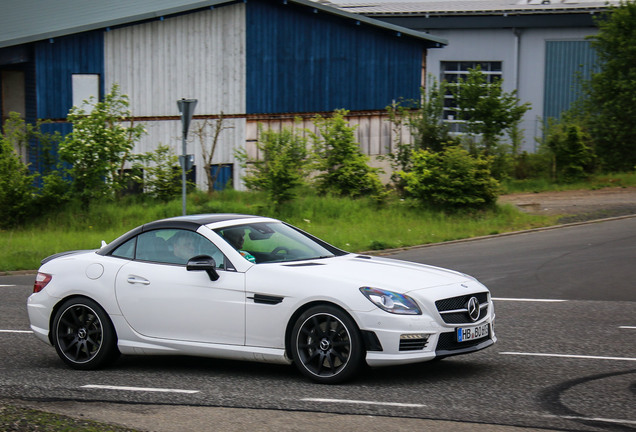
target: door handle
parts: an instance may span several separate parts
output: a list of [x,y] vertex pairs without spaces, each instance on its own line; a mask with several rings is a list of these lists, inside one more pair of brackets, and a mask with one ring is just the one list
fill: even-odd
[[129,276],[128,275],[127,282],[131,284],[136,284],[149,285],[150,283],[150,281],[144,278],[143,278],[136,276],[131,276],[133,275]]

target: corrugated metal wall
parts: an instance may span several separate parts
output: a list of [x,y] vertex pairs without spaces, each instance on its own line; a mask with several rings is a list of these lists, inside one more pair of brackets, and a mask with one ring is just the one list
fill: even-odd
[[544,118],[560,118],[562,113],[571,107],[572,103],[576,101],[581,95],[580,79],[589,79],[596,63],[596,53],[588,41],[546,41],[545,82]]
[[178,116],[176,101],[181,98],[198,98],[196,114],[217,114],[223,111],[227,114],[245,113],[245,25],[244,14],[245,4],[236,4],[219,8],[116,29],[105,33],[106,77],[107,89],[116,82],[130,98],[132,111],[135,116]]
[[[159,143],[170,145],[177,154],[181,154],[181,123],[174,118],[179,116],[176,101],[181,98],[194,98],[198,100],[194,116],[214,116],[223,112],[227,114],[245,114],[245,4],[241,3],[214,9],[112,30],[105,33],[105,55],[106,85],[108,90],[114,83],[119,83],[122,93],[129,95],[132,114],[136,117],[151,117],[145,123],[148,133],[134,150],[135,154],[154,150]],[[225,119],[228,128],[221,135],[213,163],[234,163],[234,149],[244,146],[245,118]],[[198,120],[194,120],[190,130],[188,152],[195,155],[195,164],[199,167],[203,164],[200,145],[191,134]],[[205,173],[199,168],[197,172],[197,185],[205,189]],[[233,184],[239,184],[240,170],[235,166]]]
[[311,8],[303,7],[291,3],[250,1],[247,6],[247,113],[328,112],[340,108],[352,110],[382,110],[394,100],[401,97],[417,99],[421,83],[421,71],[424,48],[421,42],[398,36],[394,33],[356,24],[355,20],[348,20],[322,13],[313,13]]
[[[351,113],[346,118],[348,125],[355,128],[355,137],[363,153],[373,156],[380,155],[386,155],[394,150],[397,139],[404,143],[413,143],[413,138],[408,127],[404,125],[397,131],[385,113],[379,112],[359,113]],[[289,117],[285,118],[263,118],[248,119],[246,127],[246,137],[248,153],[252,159],[259,157],[255,143],[258,139],[258,130],[259,124],[265,129],[278,131],[285,129],[295,129],[307,137],[309,132],[317,133],[313,117],[305,117],[301,119]]]
[[50,41],[42,41],[34,43],[34,56],[37,87],[37,118],[44,119],[64,119],[72,105],[72,74],[98,74],[103,77],[104,66],[103,31],[93,31],[57,38]]

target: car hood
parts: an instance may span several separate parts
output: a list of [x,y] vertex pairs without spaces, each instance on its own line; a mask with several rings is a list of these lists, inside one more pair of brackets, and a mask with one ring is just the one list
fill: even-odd
[[287,273],[296,273],[321,279],[328,279],[340,282],[347,282],[359,287],[366,286],[387,289],[402,293],[406,293],[410,291],[461,283],[465,281],[474,280],[472,277],[455,271],[432,266],[385,258],[350,254],[345,256],[298,262],[257,265],[253,267],[263,267],[273,265],[278,267],[276,272]]

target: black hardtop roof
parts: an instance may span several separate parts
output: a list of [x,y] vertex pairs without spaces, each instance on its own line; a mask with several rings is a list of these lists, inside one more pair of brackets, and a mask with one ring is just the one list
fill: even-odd
[[188,215],[169,218],[147,223],[142,226],[142,231],[146,231],[159,228],[176,228],[195,229],[200,226],[212,223],[223,222],[241,219],[258,218],[261,216],[226,213],[214,213],[212,214],[204,214]]
[[97,253],[101,255],[107,255],[131,238],[143,232],[159,229],[183,229],[195,231],[201,226],[212,223],[229,221],[243,219],[260,218],[260,216],[238,214],[222,213],[216,214],[203,214],[180,216],[150,222],[135,228],[116,239],[104,247],[100,249]]

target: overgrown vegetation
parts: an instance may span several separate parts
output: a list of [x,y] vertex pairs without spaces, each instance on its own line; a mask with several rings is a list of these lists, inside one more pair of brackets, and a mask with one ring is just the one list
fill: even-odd
[[[228,212],[278,217],[315,235],[345,250],[358,251],[409,246],[518,230],[554,224],[556,219],[525,214],[512,207],[505,206],[475,211],[462,211],[446,212],[422,208],[417,200],[403,199],[393,196],[382,207],[371,197],[355,199],[332,196],[317,196],[308,186],[300,189],[298,198],[277,209],[272,204],[266,192],[243,192],[231,190],[216,193],[212,200],[207,193],[199,191],[189,194],[187,206],[191,214]],[[110,242],[132,228],[154,220],[181,215],[180,197],[166,202],[128,195],[115,203],[109,200],[96,201],[87,210],[78,202],[72,202],[40,217],[25,226],[3,231],[0,237],[0,271],[38,268],[41,259],[59,251],[99,248],[102,240]]]
[[114,85],[110,92],[102,100],[95,103],[89,114],[81,107],[72,107],[66,119],[73,124],[73,130],[60,145],[59,154],[61,160],[69,164],[68,173],[72,180],[71,185],[72,193],[87,207],[93,200],[115,193],[119,193],[126,185],[127,180],[125,170],[126,162],[130,160],[131,152],[135,144],[145,132],[143,125],[125,124],[125,120],[130,117],[129,104],[127,97],[121,94],[117,85]]
[[318,173],[314,181],[320,194],[326,194],[330,193],[340,196],[354,197],[371,196],[378,200],[382,200],[384,196],[384,189],[378,175],[379,170],[368,165],[369,157],[362,153],[354,136],[355,128],[348,125],[345,118],[349,111],[343,110],[336,110],[331,118],[326,118],[319,116],[315,118],[314,123],[319,132],[310,134],[313,142],[314,161],[313,168]]
[[9,226],[14,225],[30,214],[33,201],[32,196],[34,192],[34,176],[29,172],[28,168],[22,161],[20,157],[14,150],[14,145],[11,138],[13,134],[9,133],[0,137],[0,226]]
[[413,153],[413,163],[412,170],[408,172],[397,172],[403,181],[406,194],[432,206],[444,209],[477,209],[492,206],[496,201],[500,184],[491,176],[489,159],[483,156],[473,157],[466,151],[458,147],[449,147],[441,152],[432,152],[425,150],[418,150]]
[[304,183],[304,179],[307,169],[307,141],[300,131],[285,128],[281,132],[259,128],[259,139],[256,145],[261,157],[251,162],[245,150],[237,151],[236,156],[242,163],[242,167],[249,167],[249,172],[243,178],[248,189],[266,192],[275,209],[296,197],[296,189]]
[[609,6],[608,11],[595,22],[599,25],[599,33],[590,37],[592,45],[595,49],[599,59],[599,69],[584,85],[587,97],[583,102],[582,115],[595,145],[595,150],[600,160],[601,167],[606,171],[630,171],[636,168],[636,95],[636,11],[636,1],[626,1],[617,6]]
[[479,147],[480,152],[488,156],[497,154],[501,144],[500,139],[505,131],[515,131],[525,112],[530,108],[530,104],[521,104],[515,92],[504,92],[502,87],[503,81],[497,78],[490,82],[479,66],[471,70],[465,79],[460,78],[457,84],[450,88],[454,97],[458,108],[457,112],[460,120],[464,120],[470,134],[481,136]]

